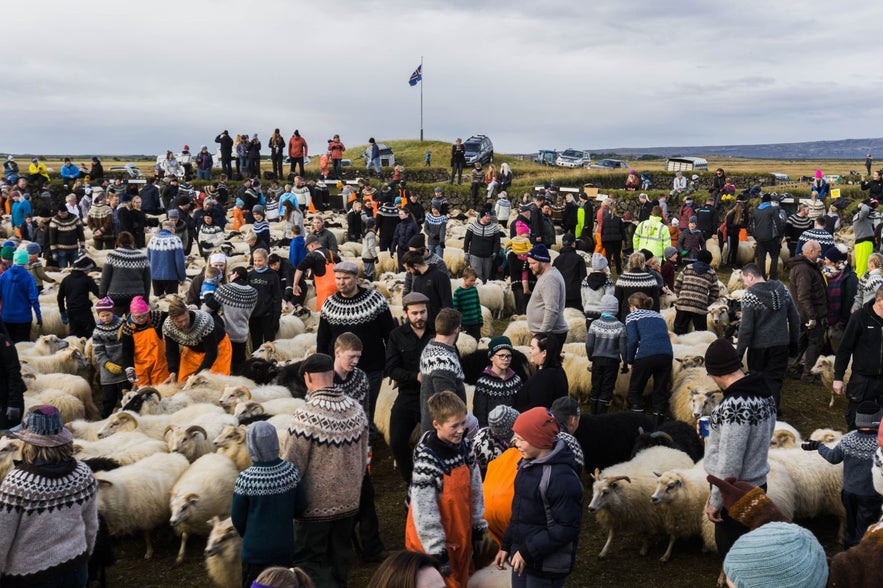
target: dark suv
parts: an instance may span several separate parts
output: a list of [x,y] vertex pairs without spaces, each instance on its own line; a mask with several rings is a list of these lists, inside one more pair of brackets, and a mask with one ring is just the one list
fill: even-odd
[[477,161],[483,164],[493,162],[494,149],[492,141],[486,135],[474,135],[464,142],[466,165],[474,165]]

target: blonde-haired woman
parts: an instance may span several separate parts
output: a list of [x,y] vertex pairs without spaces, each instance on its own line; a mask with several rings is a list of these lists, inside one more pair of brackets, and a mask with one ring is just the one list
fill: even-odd
[[747,216],[745,213],[742,201],[736,201],[727,213],[725,217],[726,240],[728,245],[728,250],[726,264],[734,268],[737,260],[740,231],[747,226]]
[[499,184],[498,179],[498,175],[495,167],[493,164],[489,164],[487,170],[485,174],[485,182],[487,186],[487,198],[492,198],[495,190]]
[[512,183],[513,176],[512,172],[508,163],[501,163],[500,170],[498,176],[498,187],[501,192],[508,190]]

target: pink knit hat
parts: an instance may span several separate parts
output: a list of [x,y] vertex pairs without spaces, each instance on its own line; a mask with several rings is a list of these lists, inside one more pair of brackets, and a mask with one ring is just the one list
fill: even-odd
[[823,174],[821,170],[819,169],[818,168],[815,172],[815,177],[818,178],[822,178]]
[[149,311],[149,305],[144,301],[143,297],[139,296],[135,296],[132,300],[130,304],[130,314],[141,314],[145,313]]

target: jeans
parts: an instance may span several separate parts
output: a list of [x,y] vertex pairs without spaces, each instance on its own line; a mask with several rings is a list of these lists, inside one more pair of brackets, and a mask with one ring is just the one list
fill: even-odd
[[211,180],[211,169],[197,169],[197,179],[202,180]]
[[63,249],[59,249],[53,252],[53,255],[57,260],[59,270],[67,267],[72,266],[77,257],[78,252],[75,250]]
[[443,259],[445,245],[442,243],[432,245],[431,243],[428,247],[429,252],[437,255]]
[[381,174],[381,167],[379,158],[375,158],[367,161],[366,166],[366,171],[370,171],[373,165],[374,170],[379,177]]
[[462,177],[464,166],[460,163],[455,163],[452,167],[451,173],[450,184],[453,184],[455,176],[457,176],[458,184],[462,184]]

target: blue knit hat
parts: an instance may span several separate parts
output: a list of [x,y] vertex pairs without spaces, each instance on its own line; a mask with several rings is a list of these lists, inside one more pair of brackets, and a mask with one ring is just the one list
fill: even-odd
[[542,244],[536,244],[527,255],[528,257],[537,261],[546,263],[551,262],[551,257],[548,250],[546,246]]
[[32,242],[27,244],[26,249],[29,255],[39,255],[42,251],[41,247],[38,243]]
[[507,349],[511,351],[512,349],[512,344],[509,337],[503,335],[499,336],[495,336],[490,340],[488,348],[488,356],[491,357],[501,350]]
[[745,588],[774,586],[778,588],[824,588],[827,582],[828,568],[825,552],[812,532],[794,523],[770,522],[740,537],[727,554],[723,565],[725,574],[737,588]]
[[59,411],[56,407],[49,405],[32,406],[26,415],[22,429],[14,433],[16,437],[27,443],[42,447],[57,447],[74,441],[72,433],[63,426],[62,419]]

